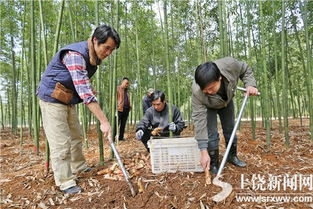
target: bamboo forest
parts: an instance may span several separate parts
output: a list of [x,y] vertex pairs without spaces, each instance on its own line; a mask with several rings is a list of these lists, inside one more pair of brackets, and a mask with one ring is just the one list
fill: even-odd
[[[313,208],[313,0],[0,0],[1,21],[0,52],[0,208],[149,208],[153,209],[164,208],[215,208]],[[216,95],[223,103],[222,109],[210,106]],[[217,69],[219,80],[209,80],[210,69]],[[215,93],[208,93],[212,85],[219,85]],[[62,99],[55,95],[58,90],[62,91]],[[71,98],[64,103],[67,94]],[[213,150],[212,142],[217,143]],[[107,53],[101,57],[102,50]]]

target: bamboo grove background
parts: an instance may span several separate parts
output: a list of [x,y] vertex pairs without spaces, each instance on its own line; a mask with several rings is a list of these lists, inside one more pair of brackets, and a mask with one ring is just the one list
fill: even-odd
[[[312,67],[313,1],[300,0],[280,1],[234,1],[200,0],[186,1],[182,0],[162,1],[117,0],[79,1],[51,0],[7,1],[1,0],[0,5],[1,10],[0,99],[0,117],[2,129],[7,126],[12,127],[12,132],[21,136],[21,143],[24,135],[22,127],[29,127],[36,146],[38,147],[39,131],[41,124],[40,113],[35,93],[42,73],[52,57],[59,48],[71,43],[86,40],[97,25],[105,23],[111,25],[119,32],[122,42],[120,48],[101,65],[92,81],[97,92],[100,103],[112,123],[114,124],[116,87],[124,75],[130,79],[131,87],[131,102],[133,106],[128,122],[133,124],[142,117],[141,99],[149,87],[165,91],[168,101],[180,107],[185,120],[191,122],[191,86],[195,68],[203,62],[227,56],[231,56],[248,63],[253,69],[261,94],[260,98],[251,98],[244,116],[250,119],[254,130],[256,118],[261,118],[266,129],[266,137],[269,144],[271,136],[271,123],[273,119],[279,119],[280,131],[284,131],[286,144],[288,144],[288,117],[303,119],[309,117],[311,134],[313,130],[313,121],[312,88],[313,76]],[[95,119],[84,105],[77,105],[87,146],[86,133]],[[235,101],[238,107],[242,99],[238,92]],[[101,144],[101,133],[98,140]]]

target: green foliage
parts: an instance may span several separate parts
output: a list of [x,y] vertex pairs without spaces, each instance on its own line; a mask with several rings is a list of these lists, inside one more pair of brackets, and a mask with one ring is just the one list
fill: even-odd
[[[118,50],[117,69],[117,85],[122,77],[126,76],[130,78],[132,95],[139,104],[143,93],[150,87],[154,86],[158,89],[166,91],[166,63],[164,57],[164,43],[163,38],[164,17],[159,18],[159,9],[163,11],[163,1],[148,1],[143,0],[133,1],[121,0],[119,4],[119,13],[117,18],[116,12],[117,1],[107,0],[99,0],[99,19],[101,24],[115,25],[118,18],[119,32],[122,42]],[[168,1],[168,37],[170,76],[174,86],[173,93],[174,103],[180,98],[179,105],[187,106],[191,93],[190,89],[195,68],[202,62],[205,55],[208,60],[219,59],[221,50],[220,43],[221,37],[219,25],[219,18],[218,2],[201,0],[189,1],[185,0],[181,1]],[[17,70],[23,76],[23,86],[26,91],[31,83],[27,80],[30,70],[30,1],[0,1],[1,18],[0,55],[1,79],[0,92],[10,92],[8,83],[13,83],[10,37],[14,37]],[[227,53],[247,62],[253,67],[260,89],[264,89],[264,83],[261,78],[263,74],[260,57],[261,51],[260,30],[258,26],[260,21],[259,6],[257,1],[224,1],[224,10],[222,17],[225,22],[223,26],[227,29],[225,33],[224,42]],[[307,63],[306,44],[303,21],[304,9],[304,2],[299,0],[286,1],[286,17],[287,63],[289,80],[292,86],[298,86],[303,92],[306,87],[303,77],[306,75],[302,63]],[[281,1],[263,1],[263,22],[265,34],[264,46],[266,51],[267,78],[270,86],[277,86],[281,88],[281,47],[274,49],[274,37],[277,45],[281,46],[281,22],[282,18]],[[58,49],[75,41],[83,41],[90,37],[92,30],[95,26],[95,1],[66,1],[64,10]],[[42,1],[45,36],[47,44],[48,61],[52,58],[58,14],[61,1],[46,0]],[[100,90],[104,105],[110,101],[110,72],[113,68],[113,58],[105,60],[100,68],[100,74],[103,84]],[[35,11],[35,38],[36,54],[42,54],[44,47],[38,48],[41,40],[40,29],[39,1],[34,1]],[[308,1],[308,29],[309,34],[313,34],[313,1]],[[136,27],[138,32],[138,39],[141,86],[138,85],[136,46]],[[305,93],[297,94],[293,88],[291,93],[305,103]],[[36,70],[44,70],[42,55],[41,66],[38,66],[40,56],[36,56]],[[248,48],[248,29],[250,33],[251,48]],[[275,71],[275,56],[278,61],[277,69]],[[297,37],[299,37],[302,53],[299,47]],[[17,82],[20,83],[21,76],[17,76]],[[30,95],[22,94],[25,98]],[[200,45],[202,40],[205,46]],[[293,26],[296,26],[297,34]],[[137,91],[138,87],[142,91]]]

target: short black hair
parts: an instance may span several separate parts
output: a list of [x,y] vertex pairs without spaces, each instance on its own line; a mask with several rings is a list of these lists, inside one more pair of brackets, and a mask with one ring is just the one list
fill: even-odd
[[165,97],[165,96],[164,92],[163,92],[159,90],[156,90],[153,92],[152,101],[157,100],[160,98],[162,103],[163,101],[164,103]]
[[104,24],[99,26],[94,30],[92,37],[92,41],[94,37],[95,38],[96,38],[98,42],[98,45],[106,42],[109,37],[111,37],[114,41],[116,45],[116,49],[119,48],[120,42],[121,42],[120,39],[119,35],[116,30],[111,27],[107,25]]
[[195,82],[199,85],[201,90],[202,90],[209,84],[215,81],[218,81],[221,75],[220,71],[215,63],[211,62],[207,62],[200,65],[196,68],[195,75]]
[[128,80],[129,81],[128,77],[123,77],[122,82],[124,80]]

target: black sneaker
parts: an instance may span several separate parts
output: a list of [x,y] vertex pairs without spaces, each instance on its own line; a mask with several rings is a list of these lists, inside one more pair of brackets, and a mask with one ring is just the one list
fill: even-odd
[[80,193],[82,191],[81,187],[80,187],[76,185],[77,186],[73,186],[67,189],[63,190],[61,190],[61,191],[67,194],[73,194]]

